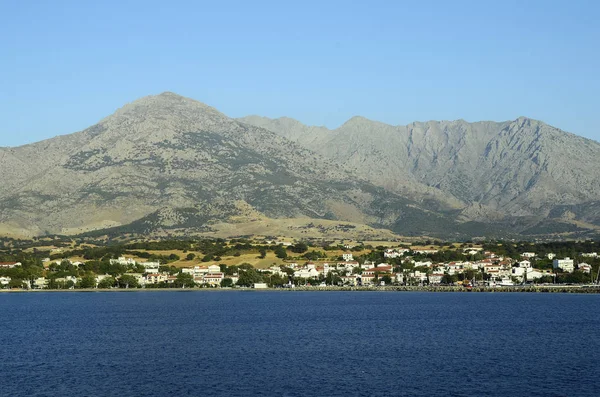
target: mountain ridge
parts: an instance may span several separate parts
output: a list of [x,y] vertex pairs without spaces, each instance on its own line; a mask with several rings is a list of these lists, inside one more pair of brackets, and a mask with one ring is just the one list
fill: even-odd
[[[547,216],[551,210],[550,205],[554,199],[560,204],[593,201],[600,193],[587,179],[585,175],[599,175],[600,169],[593,161],[600,152],[600,144],[596,141],[559,130],[541,121],[521,116],[515,120],[502,122],[484,121],[469,123],[463,120],[416,122],[405,125],[394,126],[360,117],[354,117],[336,129],[316,128],[287,120],[289,125],[293,125],[293,132],[282,128],[278,119],[258,118],[253,117],[239,119],[245,122],[257,124],[298,142],[349,168],[371,182],[394,191],[402,190],[412,198],[429,194],[433,194],[450,208],[469,208],[474,202],[491,208],[487,212],[502,211],[521,216]],[[573,173],[563,170],[582,168],[568,156],[569,152],[574,157],[586,159],[590,166]],[[561,189],[570,180],[580,180],[582,184]],[[489,181],[496,182],[496,186],[485,186]],[[486,221],[488,217],[482,216],[474,219]],[[567,149],[560,150],[562,144],[568,145]],[[521,168],[510,167],[518,163]],[[552,161],[556,157],[560,157],[560,161]],[[539,188],[544,180],[545,188]],[[503,173],[511,176],[502,178]]]
[[[96,228],[124,226],[152,216],[148,223],[157,228],[178,226],[169,222],[159,224],[168,218],[151,215],[162,209],[169,208],[180,216],[174,217],[189,227],[193,222],[207,224],[240,216],[240,209],[230,203],[243,202],[266,217],[304,217],[357,221],[377,226],[394,226],[403,213],[419,212],[426,218],[427,213],[402,197],[385,191],[349,174],[346,170],[311,151],[272,132],[231,119],[207,105],[171,94],[143,98],[128,104],[89,128],[74,134],[14,149],[1,158],[15,171],[2,174],[3,186],[13,186],[0,191],[0,223],[24,228],[33,227],[32,233],[56,233],[92,230]],[[41,160],[45,157],[51,160],[16,164],[18,158],[33,157]]]
[[[244,220],[298,218],[334,220],[386,228],[400,234],[457,237],[513,235],[531,229],[552,214],[548,228],[573,231],[572,223],[600,225],[600,212],[590,197],[589,176],[561,157],[581,185],[587,188],[579,195],[559,180],[570,172],[557,170],[547,156],[565,156],[553,141],[570,145],[574,138],[556,131],[551,126],[524,118],[511,122],[435,122],[396,127],[358,117],[333,131],[323,127],[309,127],[289,118],[274,122],[267,118],[233,119],[206,104],[168,92],[134,100],[85,130],[14,148],[0,148],[0,229],[21,230],[31,234],[62,233],[77,234],[99,229],[140,230],[150,234],[159,230],[201,233],[213,225]],[[518,189],[536,193],[540,208],[550,199],[557,203],[539,211],[522,203],[530,198]],[[518,164],[508,179],[493,169],[496,164],[505,167],[507,162]],[[592,147],[579,152],[581,159],[594,158],[598,148]]]

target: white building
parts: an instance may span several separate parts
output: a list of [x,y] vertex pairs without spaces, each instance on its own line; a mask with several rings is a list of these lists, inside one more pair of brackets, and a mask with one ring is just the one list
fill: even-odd
[[297,278],[310,278],[316,277],[320,276],[314,265],[310,265],[310,264],[305,267],[294,272],[294,277]]
[[19,267],[22,265],[20,262],[0,262],[0,268],[8,269],[12,268]]
[[432,262],[430,261],[417,261],[415,262],[414,263],[415,267],[423,266],[426,267],[430,267],[432,266]]
[[164,274],[156,273],[150,273],[152,274],[147,274],[146,277],[145,283],[148,284],[153,284],[162,282],[166,282],[168,279],[168,275]]
[[132,258],[120,257],[117,259],[110,259],[110,264],[116,264],[128,266],[129,265],[135,265],[136,261]]
[[48,280],[44,277],[40,277],[33,280],[32,287],[34,289],[42,289],[46,288],[48,284]]
[[527,258],[533,258],[537,255],[536,254],[535,252],[525,252],[521,254],[522,257]]
[[158,262],[144,262],[139,264],[143,267],[144,267],[146,273],[158,273],[159,271],[160,263]]
[[223,273],[218,272],[220,273],[211,273],[204,275],[203,280],[204,283],[215,286],[220,285],[221,281],[225,278]]
[[523,260],[518,263],[520,268],[531,268],[531,262],[527,260]]
[[578,270],[585,273],[591,273],[592,269],[592,266],[586,263],[579,263],[578,266]]
[[567,257],[563,259],[554,259],[553,262],[553,268],[559,268],[563,271],[565,272],[569,272],[569,273],[574,271],[574,261],[568,257]]
[[346,253],[342,254],[342,257],[344,261],[353,261],[353,254],[350,252],[344,252]]
[[553,260],[556,256],[557,255],[553,253],[549,253],[546,255],[549,260]]
[[395,258],[402,257],[405,253],[409,251],[408,249],[386,249],[384,252],[384,257],[387,258]]
[[208,273],[217,273],[221,272],[220,266],[218,265],[211,265],[209,266],[208,267]]
[[428,278],[429,278],[429,283],[432,284],[440,284],[442,281],[443,276],[444,278],[444,274],[442,273],[432,273],[434,274],[430,274]]

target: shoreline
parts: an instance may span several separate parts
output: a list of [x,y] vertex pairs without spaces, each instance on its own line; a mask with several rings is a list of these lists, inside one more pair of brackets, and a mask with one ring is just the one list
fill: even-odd
[[600,294],[600,286],[580,285],[561,286],[549,285],[537,286],[485,287],[475,287],[471,289],[455,286],[433,286],[429,287],[413,286],[398,286],[346,287],[306,287],[284,288],[263,288],[259,289],[249,288],[138,288],[120,289],[116,288],[104,289],[93,288],[87,289],[33,289],[29,290],[13,289],[0,289],[0,293],[72,293],[82,292],[95,293],[110,293],[115,292],[119,293],[148,292],[267,292],[388,292],[418,292],[477,293],[565,293],[592,294]]

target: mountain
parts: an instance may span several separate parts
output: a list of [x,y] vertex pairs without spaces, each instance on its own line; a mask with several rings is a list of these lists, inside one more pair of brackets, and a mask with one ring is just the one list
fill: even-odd
[[391,126],[356,116],[336,130],[306,126],[294,120],[251,117],[235,120],[200,102],[168,92],[136,100],[83,131],[15,148],[0,148],[0,233],[27,235],[95,233],[162,235],[242,235],[256,233],[290,234],[309,237],[314,235],[393,238],[395,234],[447,238],[541,236],[581,236],[598,231],[600,224],[600,189],[596,181],[600,171],[600,145],[525,117],[504,123],[452,121],[414,123],[407,126]]
[[392,193],[353,174],[342,166],[274,132],[235,120],[202,103],[170,93],[142,98],[127,105],[84,131],[20,147],[0,149],[0,231],[22,234],[75,234],[107,229],[120,233],[153,233],[176,230],[183,234],[208,232],[217,223],[237,223],[286,218],[321,219],[383,227],[405,234],[449,233],[455,230],[454,221],[448,215],[427,209],[398,193]]
[[600,160],[600,146],[598,142],[567,133],[542,122],[522,117],[512,121],[468,123],[464,120],[417,122],[404,126],[393,126],[356,116],[334,131],[323,127],[311,127],[289,118],[272,119],[256,116],[239,119],[245,123],[268,129],[292,140],[343,166],[351,172],[391,191],[400,192],[416,202],[437,202],[436,211],[455,211],[458,220],[511,225],[525,230],[540,224],[552,225],[551,229],[586,227],[595,228],[600,224]]

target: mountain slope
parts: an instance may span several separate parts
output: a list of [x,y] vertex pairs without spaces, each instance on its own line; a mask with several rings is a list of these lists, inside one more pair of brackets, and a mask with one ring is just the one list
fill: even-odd
[[[419,201],[421,197],[433,196],[447,206],[462,209],[459,219],[489,222],[512,217],[555,217],[561,206],[586,206],[590,217],[580,211],[575,218],[599,225],[597,202],[600,195],[600,185],[596,182],[600,174],[600,143],[558,130],[542,122],[522,117],[514,121],[500,122],[431,121],[424,123],[417,122],[404,126],[392,126],[358,117],[353,118],[336,130],[308,127],[290,119],[270,119],[251,116],[240,120],[246,123],[257,125],[287,137],[341,164],[369,181],[394,191],[408,191],[412,199]],[[565,220],[562,215],[556,219]]]
[[[411,234],[452,232],[454,221],[443,214],[423,209],[410,200],[354,176],[342,167],[303,147],[270,131],[231,119],[207,105],[170,93],[143,98],[125,106],[85,131],[21,147],[0,150],[4,172],[0,194],[0,222],[4,227],[36,234],[49,233],[78,233],[110,227],[120,227],[121,231],[158,228],[201,229],[212,222],[257,218],[296,218],[300,217],[334,219],[392,228],[396,231]],[[447,230],[423,229],[418,222],[406,223],[403,219],[443,219]]]

